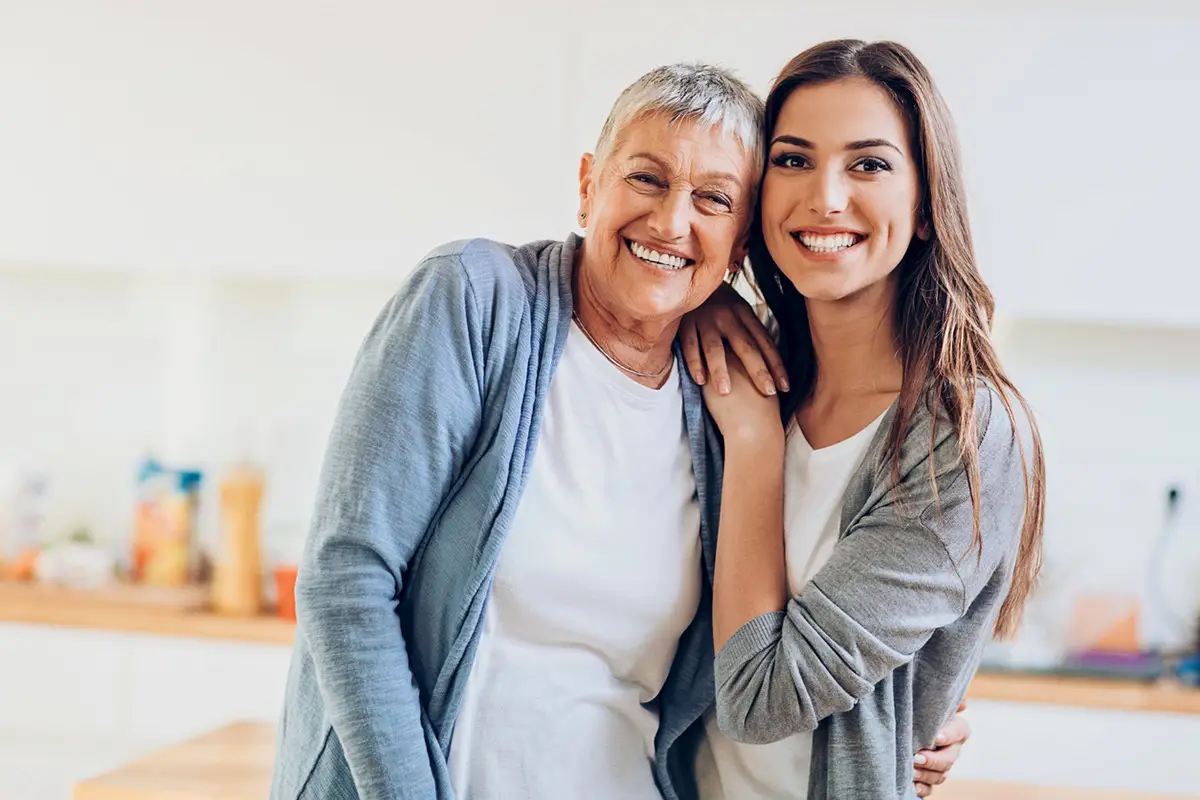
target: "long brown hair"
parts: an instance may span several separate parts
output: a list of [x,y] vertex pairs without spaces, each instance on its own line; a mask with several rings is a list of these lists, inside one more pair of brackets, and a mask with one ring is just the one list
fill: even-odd
[[[931,229],[927,241],[915,236],[899,266],[895,319],[903,370],[898,408],[888,435],[887,451],[892,459],[893,483],[899,480],[901,446],[918,403],[927,402],[935,418],[943,412],[953,426],[972,501],[975,548],[981,552],[979,430],[975,410],[976,392],[980,378],[996,386],[1018,437],[1026,485],[1025,510],[1012,584],[995,623],[995,635],[1003,639],[1015,634],[1041,565],[1045,499],[1045,470],[1041,439],[1030,408],[1004,371],[989,338],[995,301],[977,268],[968,219],[958,144],[951,114],[924,65],[905,46],[885,41],[836,40],[819,44],[800,53],[778,74],[766,102],[765,134],[768,148],[780,111],[791,93],[800,87],[854,78],[870,80],[888,93],[907,121],[922,189],[917,218]],[[804,299],[776,265],[766,247],[759,213],[753,223],[749,255],[757,286],[780,324],[781,346],[793,388],[782,407],[786,420],[813,394],[817,367]],[[1021,403],[1032,437],[1032,453],[1027,455],[1010,397]],[[930,477],[937,492],[930,458]]]

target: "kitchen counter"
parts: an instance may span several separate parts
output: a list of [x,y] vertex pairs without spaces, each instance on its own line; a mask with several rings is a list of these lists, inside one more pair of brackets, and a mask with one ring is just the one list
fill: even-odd
[[[263,723],[238,722],[205,735],[153,753],[116,770],[80,783],[75,787],[72,800],[261,800],[268,795],[275,739],[273,726]],[[1002,782],[951,779],[934,793],[937,800],[1010,800],[1016,796],[1025,800],[1200,800],[1200,795],[1184,796],[1092,789],[1071,789]]]
[[1171,682],[1148,683],[1114,679],[1071,677],[1055,675],[980,671],[975,677],[968,691],[968,700],[1004,701],[1145,712],[1160,712],[1200,714],[1200,689]]
[[71,800],[262,800],[268,796],[275,741],[273,725],[262,723],[239,722],[229,725],[211,733],[159,750],[108,773],[81,782],[75,786]]
[[0,582],[0,622],[10,622],[197,638],[206,638],[272,644],[291,645],[294,635],[294,623],[275,616],[229,617],[213,613],[207,606],[207,594],[203,588],[165,589],[119,585],[95,590],[79,590],[25,583]]
[[[0,582],[0,622],[12,622],[284,645],[293,643],[295,623],[272,616],[240,618],[219,616],[206,608],[206,595],[202,589],[160,590],[137,587],[118,587],[94,591],[70,590],[54,587]],[[1108,679],[981,671],[972,683],[968,693],[969,700],[1003,701],[1132,711],[1200,714],[1200,689],[1165,683],[1146,683]]]

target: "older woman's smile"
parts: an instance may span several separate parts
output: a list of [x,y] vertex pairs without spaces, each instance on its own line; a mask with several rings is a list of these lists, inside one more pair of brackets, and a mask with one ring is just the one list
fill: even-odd
[[[629,347],[618,342],[638,340],[644,348],[651,342],[659,350],[656,365],[668,359],[680,318],[708,298],[723,280],[730,265],[741,258],[735,253],[748,226],[756,188],[755,174],[760,158],[754,150],[756,139],[748,144],[722,126],[697,119],[674,120],[670,114],[655,112],[636,115],[616,132],[615,146],[604,146],[580,159],[580,218],[587,230],[581,253],[578,278],[581,315],[603,339],[606,334],[602,321],[588,319],[589,313],[620,321],[621,332],[609,331],[615,348]],[[629,359],[645,359],[644,353],[629,352]]]
[[695,264],[694,259],[689,258],[675,251],[660,247],[652,247],[629,238],[625,238],[625,243],[630,252],[637,258],[657,268],[669,271],[679,271]]

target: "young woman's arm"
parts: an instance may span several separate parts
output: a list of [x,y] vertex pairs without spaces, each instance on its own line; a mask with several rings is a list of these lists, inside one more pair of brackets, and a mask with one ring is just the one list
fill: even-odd
[[[763,403],[775,407],[773,414],[763,417],[763,423],[729,427],[724,432],[725,454],[718,542],[714,578],[713,629],[715,647],[719,652],[729,639],[749,621],[783,608],[788,598],[788,590],[783,530],[783,499],[785,438],[776,403]],[[748,380],[736,359],[730,369],[731,379],[739,383]],[[743,391],[735,395],[751,402]]]
[[[956,458],[956,443],[946,426],[938,426],[933,457],[938,487],[937,503],[930,477],[930,428],[918,426],[910,436],[900,484],[895,492],[881,491],[837,546],[829,562],[797,596],[780,602],[777,582],[783,560],[781,525],[776,530],[778,549],[768,548],[761,518],[752,509],[777,502],[771,482],[732,472],[734,468],[764,476],[774,475],[772,461],[737,452],[743,437],[726,438],[726,475],[714,592],[714,622],[721,620],[716,667],[718,724],[731,739],[762,744],[816,728],[821,719],[850,709],[892,671],[911,660],[934,632],[960,618],[1016,543],[1024,508],[1024,481],[1014,432],[1001,403],[985,391],[977,411],[985,434],[980,449],[983,482],[984,550],[974,552],[971,507],[964,473]],[[744,409],[723,407],[717,399],[714,417],[731,425]],[[732,479],[756,496],[735,501],[728,483]],[[737,569],[721,570],[723,557]],[[741,392],[739,403],[755,393]]]

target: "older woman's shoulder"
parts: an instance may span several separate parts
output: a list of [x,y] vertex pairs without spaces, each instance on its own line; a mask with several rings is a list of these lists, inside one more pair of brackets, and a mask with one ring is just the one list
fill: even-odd
[[560,253],[567,247],[567,243],[550,240],[542,240],[516,246],[484,238],[473,238],[448,242],[430,251],[417,266],[418,271],[450,271],[466,281],[477,298],[516,300],[528,300],[539,284],[539,273],[561,260]]

